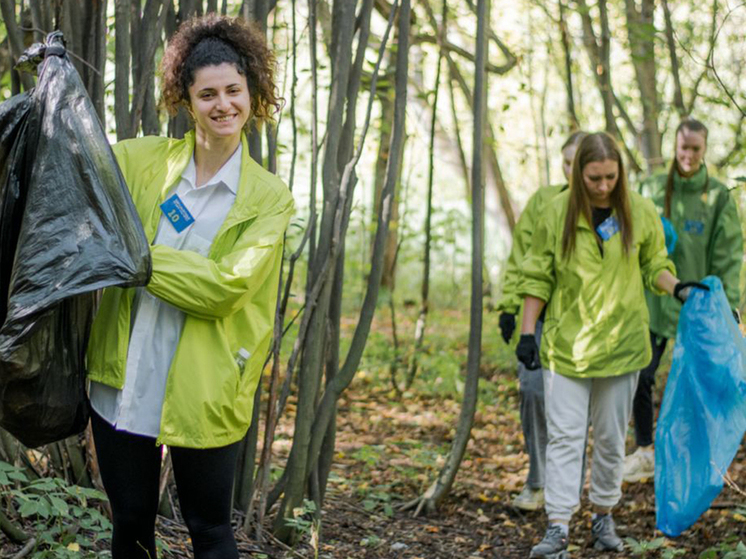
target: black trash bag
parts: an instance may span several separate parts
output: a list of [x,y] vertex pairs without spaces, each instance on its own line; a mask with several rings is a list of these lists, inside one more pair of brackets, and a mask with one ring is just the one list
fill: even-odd
[[34,447],[61,439],[84,430],[89,412],[85,386],[85,355],[98,289],[111,286],[131,287],[144,285],[149,281],[151,266],[148,243],[125,183],[92,104],[77,73],[66,54],[61,32],[50,33],[45,43],[31,46],[19,62],[18,68],[31,72],[38,67],[39,78],[35,89],[0,104],[0,425],[27,446]]

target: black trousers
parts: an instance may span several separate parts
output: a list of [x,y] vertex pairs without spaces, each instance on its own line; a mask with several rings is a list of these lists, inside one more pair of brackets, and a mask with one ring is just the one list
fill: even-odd
[[653,388],[655,384],[655,374],[666,347],[667,339],[650,332],[652,351],[652,358],[650,363],[646,368],[641,370],[638,384],[633,403],[633,412],[636,442],[637,446],[648,446],[654,443],[654,415]]
[[[92,427],[102,480],[113,511],[112,559],[156,559],[155,536],[155,520],[158,507],[158,489],[161,463],[162,447],[156,445],[154,438],[118,431],[94,412],[92,416]],[[239,555],[230,522],[232,489],[239,442],[225,447],[206,449],[196,449],[169,447],[182,515],[191,536],[195,559],[238,559]]]

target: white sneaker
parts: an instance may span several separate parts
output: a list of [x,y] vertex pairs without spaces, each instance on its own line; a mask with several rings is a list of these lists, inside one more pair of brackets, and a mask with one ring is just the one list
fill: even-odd
[[521,492],[513,499],[513,506],[521,510],[534,511],[542,509],[545,503],[543,488],[533,489],[527,485],[525,485]]
[[625,457],[623,473],[623,480],[626,482],[638,482],[647,479],[653,479],[655,472],[655,457],[654,450],[650,449],[644,449],[639,446],[634,453]]

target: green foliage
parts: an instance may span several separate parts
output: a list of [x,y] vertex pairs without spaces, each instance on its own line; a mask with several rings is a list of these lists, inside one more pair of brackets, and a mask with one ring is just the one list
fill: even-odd
[[302,506],[294,508],[292,518],[286,518],[285,523],[292,528],[297,534],[309,536],[311,545],[314,551],[314,558],[318,558],[319,548],[319,541],[321,522],[320,518],[317,513],[317,507],[314,501],[304,499]]
[[699,559],[746,559],[746,545],[735,537],[731,537],[718,545],[707,549],[699,555]]
[[315,502],[310,500],[304,499],[303,506],[295,508],[293,511],[293,518],[286,518],[286,523],[299,532],[303,533],[307,533],[311,531],[315,524],[313,516],[317,509]]
[[101,557],[96,548],[100,541],[111,539],[111,522],[96,508],[89,505],[89,501],[106,501],[106,496],[98,490],[71,485],[59,478],[43,478],[30,482],[21,469],[0,461],[0,492],[10,497],[17,508],[17,514],[32,525],[37,541],[36,547],[30,557],[34,559],[76,559]]
[[391,484],[385,484],[363,489],[362,491],[365,495],[362,501],[362,505],[365,510],[369,512],[380,512],[389,517],[394,517],[394,511],[392,504]]
[[361,538],[360,545],[363,547],[375,548],[375,547],[379,546],[382,542],[381,538],[374,534]]
[[630,550],[635,556],[644,557],[648,556],[649,553],[662,547],[665,543],[665,538],[661,537],[650,541],[644,540],[637,540],[628,536],[625,540]]

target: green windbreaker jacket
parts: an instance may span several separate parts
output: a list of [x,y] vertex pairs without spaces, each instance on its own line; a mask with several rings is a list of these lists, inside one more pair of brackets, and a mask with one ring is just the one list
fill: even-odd
[[[195,448],[208,448],[228,445],[243,438],[251,421],[254,395],[271,339],[284,235],[294,208],[293,198],[283,182],[251,159],[244,134],[239,188],[234,204],[214,239],[207,258],[191,251],[180,251],[166,246],[152,245],[153,275],[147,288],[150,293],[184,312],[186,317],[180,340],[169,371],[162,412],[158,443]],[[183,140],[149,137],[120,142],[113,148],[150,243],[155,237],[161,213],[159,207],[172,187],[177,184],[194,151],[194,133],[190,132]],[[105,290],[93,326],[87,354],[88,378],[119,389],[124,386],[134,289],[111,288]],[[242,372],[235,357],[241,348],[249,351],[250,357]]]
[[[683,281],[699,281],[709,274],[721,278],[725,293],[732,308],[738,308],[740,302],[739,281],[743,255],[743,245],[742,230],[735,201],[725,185],[710,176],[706,194],[704,188],[708,177],[705,165],[688,180],[675,173],[670,220],[677,234],[677,242],[671,260],[675,263],[679,278]],[[653,333],[666,338],[675,338],[681,304],[669,297],[661,297],[651,293],[646,293],[650,317],[650,328]],[[663,214],[667,174],[661,174],[649,178],[641,185],[640,192],[652,200],[661,215]]]
[[653,204],[635,192],[629,194],[633,228],[633,242],[629,256],[625,256],[619,232],[604,242],[602,256],[593,231],[582,216],[578,223],[575,252],[568,258],[562,257],[562,235],[570,192],[563,192],[545,210],[536,230],[532,244],[521,267],[523,275],[518,291],[521,296],[533,296],[548,302],[541,345],[541,358],[543,367],[564,375],[574,377],[608,377],[633,372],[646,366],[652,357],[648,329],[648,313],[644,296],[644,287],[660,293],[654,282],[663,270],[675,271],[674,265],[667,258],[662,225]]
[[502,296],[497,306],[497,311],[518,314],[522,305],[522,299],[517,290],[521,275],[520,265],[531,244],[538,221],[542,218],[543,211],[547,204],[563,191],[567,189],[567,185],[542,187],[532,195],[520,216],[513,232],[513,239],[511,251],[507,262],[503,280]]

